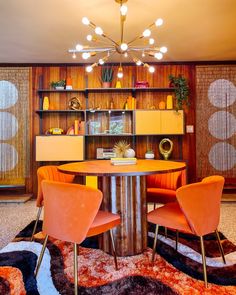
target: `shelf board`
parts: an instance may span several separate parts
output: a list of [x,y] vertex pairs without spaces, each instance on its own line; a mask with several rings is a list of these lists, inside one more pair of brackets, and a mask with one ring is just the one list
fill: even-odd
[[60,90],[56,89],[38,89],[39,94],[41,91],[41,93],[44,92],[50,92],[55,93],[60,92],[64,93],[62,92],[70,92],[68,93],[75,92],[85,92],[85,89],[69,89],[71,90],[64,89]]
[[133,136],[135,135],[130,133],[128,134],[129,133],[120,134],[106,133],[101,133],[97,134],[85,134],[85,136],[94,137],[95,135],[95,137],[99,136],[99,137],[103,136],[107,137],[105,136]]
[[36,110],[35,112],[39,114],[43,114],[44,112],[44,114],[49,113],[80,113],[86,111],[84,110]]
[[86,112],[94,113],[97,112],[131,112],[134,110],[128,109],[93,109],[95,110],[91,109],[86,109]]
[[175,88],[171,87],[155,87],[139,88],[131,87],[129,88],[86,88],[85,91],[90,92],[126,92],[124,91],[131,92],[129,91],[138,92],[174,92]]
[[174,92],[175,88],[171,87],[153,87],[141,88],[130,87],[126,88],[92,88],[76,89],[72,89],[68,90],[64,89],[60,90],[54,89],[38,89],[38,92],[50,92],[54,93],[67,92],[71,93],[72,92],[96,92],[153,92]]

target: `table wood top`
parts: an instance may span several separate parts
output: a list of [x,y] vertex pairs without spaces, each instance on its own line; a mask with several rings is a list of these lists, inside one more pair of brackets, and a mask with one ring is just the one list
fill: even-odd
[[83,176],[129,176],[148,175],[152,174],[165,173],[179,171],[186,169],[186,165],[184,162],[180,162],[161,160],[146,160],[138,159],[137,164],[133,165],[112,165],[110,160],[98,160],[79,162],[70,163],[58,166],[59,171],[66,173]]

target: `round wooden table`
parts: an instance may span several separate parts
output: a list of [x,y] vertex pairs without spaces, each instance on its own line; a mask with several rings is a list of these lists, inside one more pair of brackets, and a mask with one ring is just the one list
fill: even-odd
[[[161,160],[137,160],[137,164],[133,165],[112,165],[109,160],[96,160],[92,161],[88,161],[64,164],[58,167],[61,172],[83,176],[98,176],[98,187],[103,193],[103,200],[102,209],[111,212],[120,214],[121,218],[121,226],[113,229],[118,256],[126,256],[140,254],[147,246],[147,221],[146,216],[147,212],[146,205],[146,175],[162,173],[174,172],[186,169],[186,164],[182,162],[167,161]],[[105,251],[111,253],[111,247],[109,239],[105,235],[101,243],[101,248]]]

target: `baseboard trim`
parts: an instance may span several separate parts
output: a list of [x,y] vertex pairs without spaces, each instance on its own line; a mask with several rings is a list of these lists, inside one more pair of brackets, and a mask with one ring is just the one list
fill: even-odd
[[26,194],[12,195],[8,194],[10,195],[0,195],[0,203],[24,203],[30,200],[33,196],[33,194]]

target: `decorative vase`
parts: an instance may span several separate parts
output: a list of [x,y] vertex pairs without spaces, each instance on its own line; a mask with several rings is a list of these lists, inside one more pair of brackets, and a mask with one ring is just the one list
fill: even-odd
[[116,83],[116,88],[121,88],[121,83],[122,82],[118,81]]
[[145,158],[148,159],[154,159],[155,156],[153,152],[146,152],[145,154]]
[[110,88],[111,86],[111,82],[102,82],[102,87],[105,88]]
[[159,108],[160,110],[164,110],[166,105],[164,101],[161,101],[159,104]]
[[173,109],[173,99],[172,95],[167,95],[166,108],[169,109]]
[[56,86],[55,89],[58,90],[64,90],[64,86]]
[[43,103],[43,110],[49,110],[49,98],[46,96],[44,96]]
[[127,158],[134,158],[135,156],[135,151],[132,149],[130,148],[126,150],[124,154],[124,157]]

